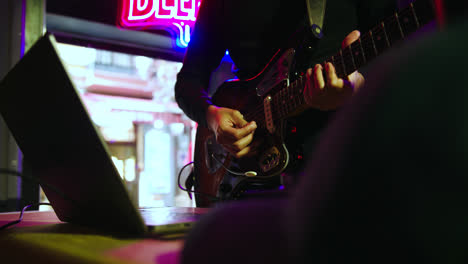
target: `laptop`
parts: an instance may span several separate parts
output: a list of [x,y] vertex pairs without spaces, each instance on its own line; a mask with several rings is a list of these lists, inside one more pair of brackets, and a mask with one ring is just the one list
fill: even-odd
[[58,218],[62,221],[76,224],[127,237],[154,236],[175,233],[184,233],[190,229],[204,210],[200,208],[178,208],[174,207],[148,208],[141,211],[134,205],[120,176],[110,157],[106,144],[91,119],[68,73],[57,52],[56,41],[53,35],[47,34],[38,40],[28,52],[13,68],[0,83],[0,113],[29,164],[34,177],[39,179],[40,183]]

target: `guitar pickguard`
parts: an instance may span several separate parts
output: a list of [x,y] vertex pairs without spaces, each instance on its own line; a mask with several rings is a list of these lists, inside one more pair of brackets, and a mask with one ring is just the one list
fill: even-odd
[[262,97],[268,93],[273,88],[277,86],[282,82],[286,80],[288,86],[289,84],[289,76],[290,68],[292,64],[295,52],[294,49],[288,49],[279,57],[277,62],[269,68],[267,72],[265,72],[262,80],[258,84],[256,88],[257,95]]
[[219,144],[217,143],[215,137],[211,136],[206,139],[205,146],[205,158],[206,166],[208,169],[209,173],[214,173],[222,168],[223,164],[226,163],[226,157],[227,159],[229,153]]

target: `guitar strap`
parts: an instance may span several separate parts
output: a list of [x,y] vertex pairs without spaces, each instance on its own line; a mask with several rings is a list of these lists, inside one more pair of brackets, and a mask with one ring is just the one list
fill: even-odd
[[323,29],[322,31],[323,25],[324,16],[325,14],[326,0],[306,0],[307,10],[309,21],[310,28],[313,34],[316,38],[321,39],[323,36]]

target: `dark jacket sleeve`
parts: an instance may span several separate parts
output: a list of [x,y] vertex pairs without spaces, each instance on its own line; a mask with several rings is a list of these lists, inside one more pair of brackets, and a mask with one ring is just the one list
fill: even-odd
[[190,43],[185,55],[183,65],[177,77],[177,81],[175,87],[175,99],[179,106],[187,116],[202,126],[206,126],[205,114],[208,106],[212,104],[208,91],[210,76],[213,71],[218,65],[223,56],[226,49],[223,39],[222,26],[223,1],[219,0],[204,0],[201,5],[193,33],[192,34]]

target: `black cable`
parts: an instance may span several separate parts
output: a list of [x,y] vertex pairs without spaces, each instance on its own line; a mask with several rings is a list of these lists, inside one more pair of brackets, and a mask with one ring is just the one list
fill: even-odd
[[2,226],[0,226],[0,231],[5,229],[9,227],[17,224],[21,222],[23,218],[23,215],[26,210],[27,209],[32,206],[41,205],[52,205],[49,203],[34,203],[36,204],[31,204],[24,207],[23,208],[20,213],[18,220],[13,221],[6,224]]
[[186,167],[194,163],[195,162],[191,161],[183,166],[180,170],[178,176],[178,185],[181,190],[188,192],[205,196],[213,200],[213,201],[217,201],[220,200],[219,198],[208,194],[187,189],[182,187],[180,183],[180,178],[182,173]]
[[41,188],[47,188],[53,191],[59,195],[63,198],[69,201],[76,206],[78,206],[78,205],[75,200],[74,200],[67,195],[56,187],[50,184],[44,182],[37,178],[25,176],[21,172],[13,170],[2,168],[0,168],[0,174],[5,174],[14,176],[19,177],[23,179],[29,180],[34,182],[37,183],[43,187]]
[[22,174],[18,171],[8,169],[0,168],[0,174],[8,174],[16,176],[22,177]]
[[[79,207],[78,204],[64,193],[54,186],[44,182],[39,179],[31,177],[28,177],[22,174],[21,172],[13,170],[2,168],[0,168],[0,174],[3,174],[15,176],[19,177],[23,179],[30,180],[39,184],[44,188],[45,187],[50,189],[59,195],[63,198],[69,201],[76,206]],[[0,227],[0,230],[3,230],[13,225],[20,223],[22,220],[23,215],[25,210],[30,207],[32,206],[41,205],[52,205],[49,203],[33,203],[35,204],[31,204],[24,207],[23,208],[20,214],[19,219],[6,224]]]

